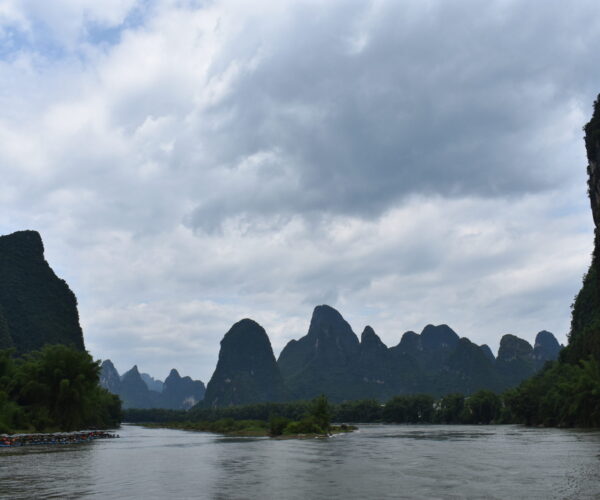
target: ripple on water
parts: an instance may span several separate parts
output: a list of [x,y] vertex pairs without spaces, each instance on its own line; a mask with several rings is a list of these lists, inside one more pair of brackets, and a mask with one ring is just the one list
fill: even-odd
[[598,475],[600,463],[600,432],[547,429],[529,429],[513,426],[417,426],[363,425],[358,432],[327,440],[273,440],[266,438],[235,438],[163,429],[145,429],[133,426],[124,427],[118,440],[60,447],[34,447],[0,452],[0,493],[7,498],[184,498],[245,499],[281,498],[285,499],[432,498],[448,499],[459,498],[600,498]]

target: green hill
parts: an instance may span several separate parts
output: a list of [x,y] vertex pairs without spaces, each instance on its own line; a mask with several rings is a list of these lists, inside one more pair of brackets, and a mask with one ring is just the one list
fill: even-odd
[[516,421],[532,425],[600,427],[600,277],[598,271],[600,252],[600,94],[595,102],[592,120],[584,127],[588,166],[588,189],[595,226],[595,243],[591,266],[583,280],[583,285],[573,304],[572,319],[568,345],[560,353],[559,361],[548,365],[540,374],[524,382],[507,400]]

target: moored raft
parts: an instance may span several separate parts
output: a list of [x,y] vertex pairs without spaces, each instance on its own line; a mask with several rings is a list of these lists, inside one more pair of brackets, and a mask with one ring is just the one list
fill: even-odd
[[98,439],[108,439],[117,438],[120,436],[105,431],[91,430],[86,430],[82,431],[53,433],[9,434],[0,434],[0,447],[14,447],[36,445],[45,445],[72,444],[83,443]]

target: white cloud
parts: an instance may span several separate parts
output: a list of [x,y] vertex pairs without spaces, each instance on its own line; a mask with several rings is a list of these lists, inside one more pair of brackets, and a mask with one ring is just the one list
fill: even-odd
[[219,339],[235,321],[249,315],[265,326],[277,353],[289,339],[305,334],[313,305],[327,301],[338,307],[358,332],[369,322],[389,345],[397,343],[403,331],[443,321],[475,341],[496,346],[500,334],[512,332],[530,339],[542,328],[554,330],[564,342],[569,320],[569,306],[591,252],[591,218],[585,193],[585,164],[581,127],[589,115],[599,75],[594,51],[599,41],[595,3],[583,2],[568,8],[555,1],[525,17],[526,6],[512,2],[373,2],[363,5],[341,2],[214,2],[108,3],[63,1],[50,8],[33,2],[8,2],[0,10],[0,37],[13,40],[0,66],[0,175],[0,234],[27,227],[41,230],[50,263],[78,294],[88,347],[97,356],[113,358],[121,371],[136,363],[155,376],[164,376],[172,366],[206,381],[215,365]]

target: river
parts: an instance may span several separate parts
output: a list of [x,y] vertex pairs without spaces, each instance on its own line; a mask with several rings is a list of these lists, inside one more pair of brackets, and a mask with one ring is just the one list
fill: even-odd
[[600,431],[534,429],[517,426],[424,426],[362,425],[357,432],[328,439],[278,440],[263,438],[230,438],[206,433],[124,426],[117,431],[122,438],[81,444],[0,449],[0,497],[14,499],[49,498],[174,499],[202,498],[211,499],[394,499],[409,498],[444,499],[573,499],[600,498]]

